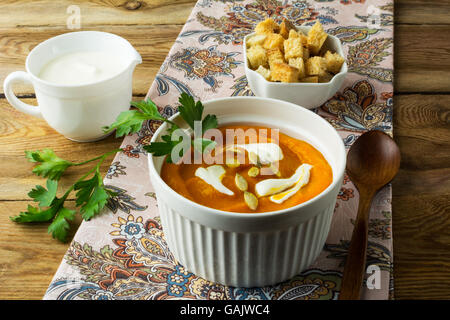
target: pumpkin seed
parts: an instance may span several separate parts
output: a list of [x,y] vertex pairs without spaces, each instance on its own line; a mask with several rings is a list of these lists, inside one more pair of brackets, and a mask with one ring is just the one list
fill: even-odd
[[240,162],[235,158],[229,159],[228,157],[226,160],[226,165],[231,168],[236,168],[240,166]]
[[271,163],[269,167],[274,174],[278,177],[281,177],[281,173],[279,169],[279,166],[275,166],[274,163]]
[[254,152],[249,152],[248,156],[249,160],[249,162],[255,165],[260,166],[261,166],[261,163],[260,163],[258,155]]
[[249,169],[248,172],[248,176],[253,177],[255,177],[259,175],[260,171],[258,167],[253,167]]
[[244,193],[244,200],[248,207],[252,210],[256,210],[258,206],[258,200],[256,196],[250,192],[246,191]]
[[236,172],[235,179],[235,183],[239,190],[244,191],[246,191],[248,188],[248,184],[244,177],[241,175],[237,173]]

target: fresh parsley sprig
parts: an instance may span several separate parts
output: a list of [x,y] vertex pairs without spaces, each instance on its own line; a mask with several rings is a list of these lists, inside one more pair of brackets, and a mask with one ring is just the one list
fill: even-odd
[[[51,149],[45,149],[41,151],[26,151],[26,157],[32,162],[38,163],[33,170],[36,175],[47,178],[46,187],[38,185],[28,193],[28,196],[38,203],[37,208],[29,204],[26,211],[22,212],[18,216],[9,217],[12,221],[20,223],[41,222],[45,222],[52,221],[47,231],[55,238],[63,242],[67,240],[67,234],[70,228],[69,221],[73,220],[77,212],[64,207],[65,202],[72,191],[77,191],[76,195],[76,206],[80,208],[83,219],[88,220],[100,212],[105,205],[107,200],[112,193],[105,188],[99,169],[101,164],[109,155],[114,154],[123,149],[117,149],[89,160],[77,163],[71,162],[60,158]],[[62,197],[57,197],[58,181],[67,168],[74,166],[78,166],[98,160],[96,166],[89,171],[68,188]],[[86,179],[91,175],[93,175],[91,179]]]
[[[204,118],[202,118],[204,107],[200,101],[195,102],[194,98],[186,93],[182,93],[179,99],[180,106],[178,108],[180,115],[183,119],[188,124],[191,129],[195,130],[195,122],[201,122],[202,135],[209,129],[217,128],[218,125],[217,116],[209,114]],[[161,136],[162,142],[155,142],[143,147],[146,151],[156,156],[162,156],[166,155],[166,161],[170,163],[172,162],[172,152],[175,147],[183,141],[183,136],[173,137],[172,133],[179,128],[176,124],[169,122],[168,133],[170,134]],[[198,151],[202,153],[206,150],[210,149],[215,145],[214,141],[200,137],[191,141],[192,146]],[[182,158],[184,149],[180,148],[179,154],[176,155]]]
[[[25,151],[26,158],[37,165],[31,170],[37,175],[47,179],[46,187],[38,185],[28,193],[29,197],[39,204],[35,206],[29,205],[27,210],[14,217],[9,217],[12,221],[20,223],[45,222],[52,221],[47,230],[57,239],[65,243],[70,226],[69,222],[73,220],[78,211],[67,209],[64,205],[69,195],[75,191],[75,204],[81,214],[83,219],[88,220],[97,215],[107,203],[108,198],[114,195],[111,191],[105,188],[100,170],[101,163],[109,156],[123,150],[119,149],[108,152],[102,155],[82,162],[76,163],[58,157],[52,149],[45,149],[40,151]],[[149,145],[143,146],[145,150],[155,156],[166,156],[166,162],[172,162],[171,154],[174,149],[184,138],[173,134],[180,127],[173,122],[163,117],[159,112],[157,106],[150,100],[130,103],[137,109],[123,112],[119,115],[114,123],[102,129],[106,133],[116,130],[116,138],[140,131],[144,122],[148,120],[156,120],[168,123],[168,134],[162,136],[162,142],[154,142]],[[195,102],[194,98],[184,92],[179,99],[180,104],[179,109],[180,115],[193,130],[196,121],[201,121],[202,129],[202,135],[209,129],[216,128],[218,124],[216,116],[208,114],[205,118],[202,118],[204,107],[200,101]],[[96,161],[96,165],[69,187],[61,197],[57,197],[58,182],[67,169],[74,166],[79,166]],[[193,139],[184,132],[184,136],[189,138],[194,149],[203,152],[215,145],[214,141],[202,137]],[[184,149],[181,149],[178,155],[183,156]]]
[[[115,129],[117,137],[140,131],[145,120],[158,120],[168,123],[168,130],[169,134],[161,136],[162,141],[152,143],[143,147],[148,152],[156,156],[166,156],[166,161],[170,163],[172,162],[171,154],[175,147],[183,141],[183,137],[172,135],[177,129],[180,129],[178,125],[162,116],[159,112],[157,106],[150,100],[131,103],[138,109],[122,112],[114,123],[108,127],[104,127],[104,132],[107,133]],[[200,101],[195,102],[194,98],[186,93],[182,93],[179,99],[180,106],[178,108],[181,117],[193,130],[196,121],[201,121],[202,129],[202,136],[208,129],[217,128],[218,124],[216,116],[209,114],[204,118],[202,118],[204,107]],[[198,151],[203,152],[210,149],[215,144],[212,140],[200,138],[196,140],[192,140],[192,145]],[[178,156],[182,158],[184,149],[180,149]]]

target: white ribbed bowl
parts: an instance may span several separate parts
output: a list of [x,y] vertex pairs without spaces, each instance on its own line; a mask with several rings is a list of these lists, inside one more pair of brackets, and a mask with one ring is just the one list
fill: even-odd
[[[337,196],[341,186],[346,162],[346,154],[342,140],[334,128],[325,120],[313,112],[288,102],[273,99],[252,97],[236,97],[219,99],[203,103],[205,107],[204,114],[216,114],[220,125],[235,123],[258,124],[273,128],[279,128],[281,132],[308,142],[317,148],[326,158],[333,170],[333,182],[329,187],[316,197],[299,205],[284,210],[262,213],[236,213],[217,210],[200,205],[181,196],[168,186],[159,175],[165,158],[148,156],[150,178],[156,194],[163,229],[169,248],[177,260],[188,270],[208,280],[231,286],[247,287],[271,285],[288,279],[299,273],[310,265],[317,257],[322,249],[328,234]],[[166,134],[167,125],[163,124],[154,134],[152,141],[161,141],[160,136]],[[186,124],[176,114],[170,119],[186,129]]]

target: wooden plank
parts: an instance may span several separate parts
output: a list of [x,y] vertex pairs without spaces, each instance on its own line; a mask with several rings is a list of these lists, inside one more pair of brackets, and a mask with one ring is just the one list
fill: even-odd
[[[399,95],[394,98],[394,136],[402,152],[402,169],[407,170],[412,172],[417,171],[436,170],[450,168],[450,95],[415,95]],[[404,190],[405,193],[409,193],[413,190],[408,189],[408,184],[398,190]]]
[[[14,28],[15,27],[58,27],[61,29],[67,29],[67,21],[73,13],[68,7],[75,6],[79,8],[81,20],[81,28],[88,28],[93,26],[130,25],[134,27],[144,25],[178,24],[183,25],[188,17],[196,1],[194,0],[150,0],[145,1],[127,0],[109,0],[83,1],[61,0],[56,1],[48,0],[29,1],[25,0],[3,0],[0,12],[0,27]],[[45,18],[41,15],[45,11]]]
[[448,275],[450,271],[450,222],[448,218],[450,213],[450,95],[400,95],[395,97],[394,118],[394,137],[400,148],[402,157],[401,170],[393,182],[393,200],[394,266],[395,294],[397,299],[450,299],[450,279]]
[[395,0],[395,19],[397,24],[416,24],[420,25],[425,24],[450,24],[450,0]]
[[[112,135],[101,141],[86,143],[79,143],[68,140],[48,126],[45,121],[22,113],[12,108],[5,99],[0,99],[0,146],[2,146],[0,153],[0,169],[2,173],[0,180],[1,191],[0,200],[21,200],[28,199],[27,194],[35,185],[45,183],[45,179],[36,176],[31,172],[33,165],[24,156],[24,150],[36,150],[46,148],[52,148],[60,157],[71,161],[78,162],[92,158],[119,147],[123,139],[117,139]],[[60,183],[61,189],[65,189],[73,183],[84,169],[69,168],[65,177]],[[103,175],[108,169],[113,157],[111,156],[101,165],[101,171]],[[35,99],[23,99],[27,103],[35,104]],[[135,96],[136,100],[143,99]]]
[[[394,270],[394,282],[396,299],[450,299],[450,255],[450,221],[449,217],[450,211],[450,193],[444,194],[435,193],[426,195],[416,194],[406,195],[399,197],[394,194],[393,198]],[[393,191],[400,187],[394,184]]]
[[[396,27],[395,34],[395,92],[449,92],[450,74],[450,59],[447,59],[447,54],[450,50],[450,43],[446,38],[450,31],[450,26],[427,26],[401,25]],[[169,26],[151,26],[130,28],[122,26],[97,28],[97,30],[112,32],[124,37],[141,53],[144,62],[136,67],[134,78],[134,94],[145,95],[154,78],[182,27],[170,24]],[[8,29],[0,30],[0,77],[0,83],[11,72],[17,70],[23,70],[26,57],[30,50],[41,41],[61,33],[59,28],[40,28]],[[15,89],[18,94],[29,94],[33,92],[32,87],[25,85],[18,85]]]
[[[0,299],[42,299],[42,298],[68,247],[68,243],[60,243],[47,234],[48,223],[30,224],[18,224],[10,221],[9,216],[13,215],[26,207],[31,202],[21,201],[0,201],[0,245]],[[72,226],[69,239],[71,239],[81,222],[81,218],[78,215],[71,224]],[[71,208],[70,202],[68,207]]]
[[411,25],[397,25],[395,29],[395,88],[396,92],[450,92],[450,71],[450,59],[448,59],[448,52],[450,52],[450,41],[447,40],[450,33],[450,25],[440,25],[436,26],[428,25],[419,26]]
[[[54,1],[50,0],[29,1],[25,0],[3,0],[0,15],[0,27],[56,26],[65,28],[70,15],[67,11],[70,5],[76,5],[80,8],[82,28],[94,26],[117,25],[133,25],[184,24],[196,1],[192,0],[151,0],[142,1],[130,0],[126,1],[120,0],[75,1],[67,0]],[[450,0],[395,0],[395,18],[397,24],[450,24]],[[41,13],[44,9],[47,16],[52,16],[51,20],[43,22]]]
[[[174,42],[182,27],[181,25],[167,25],[165,26],[155,26],[135,27],[131,28],[123,26],[106,26],[95,28],[87,28],[82,30],[94,30],[110,32],[123,37],[131,43],[142,56],[143,63],[136,67],[133,77],[133,90],[136,95],[145,95],[147,92],[153,80]],[[14,71],[21,70],[25,70],[25,61],[28,54],[37,44],[51,37],[68,32],[66,29],[43,27],[38,28],[26,28],[4,29],[0,28],[0,66],[0,83],[2,83],[8,74]],[[24,85],[18,84],[14,88],[16,94],[29,94],[33,93],[32,85]],[[3,86],[1,86],[0,93],[3,93]]]

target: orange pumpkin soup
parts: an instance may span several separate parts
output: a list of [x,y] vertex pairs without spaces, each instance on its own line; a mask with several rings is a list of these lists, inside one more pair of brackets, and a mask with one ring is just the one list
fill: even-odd
[[[229,130],[241,129],[245,132],[249,129],[254,129],[259,135],[254,142],[247,136],[241,137],[240,143],[237,136],[232,144],[227,144],[225,137],[223,145],[218,143],[211,155],[221,159],[218,150],[222,150],[223,162],[212,163],[205,158],[199,164],[189,163],[164,163],[161,170],[161,177],[171,188],[181,195],[199,204],[224,211],[248,213],[273,211],[285,209],[302,203],[316,196],[329,186],[332,181],[332,169],[322,154],[308,143],[294,138],[277,131],[277,139],[273,139],[272,129],[258,126],[234,125],[218,127],[224,138]],[[262,143],[261,136],[265,143],[276,144],[281,149],[282,159],[269,163],[253,159],[255,155],[247,146],[252,143]],[[199,173],[199,168],[204,172],[212,166],[218,170],[220,175],[221,189],[208,182]],[[270,194],[261,195],[262,184],[270,185],[284,182],[288,183],[284,187]],[[297,185],[301,176],[305,176],[300,167],[305,164],[308,168],[307,177],[302,185]],[[246,144],[239,150],[232,146],[243,142]],[[280,202],[283,194],[292,190],[290,195]],[[273,156],[273,150],[268,151],[265,156]],[[233,161],[225,160],[227,155],[230,160],[230,151]],[[245,158],[238,158],[238,152]],[[290,178],[294,183],[288,184]]]

